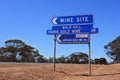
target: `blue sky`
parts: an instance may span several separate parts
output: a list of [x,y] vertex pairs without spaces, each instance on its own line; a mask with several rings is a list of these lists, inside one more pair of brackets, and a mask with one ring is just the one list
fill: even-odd
[[[99,32],[100,33],[91,35],[91,54],[92,58],[97,58],[104,57],[108,58],[105,54],[104,49],[104,45],[109,44],[107,43],[113,40],[118,36],[120,35],[120,26],[119,28],[120,22],[120,1],[118,0],[0,0],[0,46],[4,46],[4,41],[11,39],[19,39],[32,46],[39,50],[40,54],[44,55],[44,57],[53,57],[53,47],[54,49],[53,42],[53,36],[49,35],[46,34],[46,30],[51,29],[53,25],[51,22],[52,18],[55,16],[63,16],[72,15],[89,14],[93,14],[95,19],[95,23],[94,27],[99,28]],[[84,44],[57,44],[57,57],[59,57],[63,55],[67,56],[74,52],[84,52],[88,53],[88,45]]]

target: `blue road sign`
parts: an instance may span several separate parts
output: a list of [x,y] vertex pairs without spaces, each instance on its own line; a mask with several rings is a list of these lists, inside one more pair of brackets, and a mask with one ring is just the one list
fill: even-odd
[[53,17],[52,22],[54,25],[58,25],[69,24],[82,24],[80,25],[85,24],[94,24],[93,19],[93,15],[77,15],[75,16],[65,16]]
[[[62,35],[58,35],[57,38],[57,42],[61,44],[86,44],[90,42],[90,40],[88,34],[82,34],[82,37],[78,37],[77,34],[60,34]],[[84,36],[83,37],[83,35],[84,35]],[[86,35],[87,35],[87,36],[86,37]]]
[[61,26],[52,26],[52,30],[62,30],[65,29],[63,30],[68,29],[89,29],[93,28],[93,25],[65,25]]
[[90,34],[96,34],[100,31],[99,30],[98,28],[92,28]]
[[65,30],[47,30],[47,34],[52,35],[65,34],[75,34],[86,33],[93,34],[98,33],[98,28],[93,28],[91,29],[87,28],[89,29],[85,28],[87,29],[73,29],[67,30],[69,29]]

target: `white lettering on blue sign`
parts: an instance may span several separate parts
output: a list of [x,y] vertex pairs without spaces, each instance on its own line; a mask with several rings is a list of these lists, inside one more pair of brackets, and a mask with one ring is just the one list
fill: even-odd
[[84,40],[80,39],[78,40],[81,42]]
[[61,35],[62,34],[66,34],[70,33],[70,30],[60,30]]
[[92,29],[91,31],[92,33],[96,32],[96,29]]
[[81,26],[79,25],[80,26],[76,25],[72,25],[66,26],[68,25],[64,25],[63,24],[62,29],[73,29],[71,28],[76,29],[81,29]]
[[48,33],[51,34],[55,34],[60,32],[57,30],[49,30]]
[[77,22],[88,22],[88,17],[77,17]]
[[63,24],[93,24],[93,15],[79,15],[75,16],[65,16],[55,17],[52,19],[52,23],[56,25],[60,24],[58,25]]
[[71,30],[73,34],[74,33],[80,33],[80,30],[76,29],[75,30]]
[[[77,17],[76,20],[78,22],[88,22],[88,17]],[[69,22],[73,22],[73,18],[60,18],[60,22],[62,23]]]
[[78,42],[78,39],[63,39],[62,42]]
[[86,40],[88,39],[83,39],[84,42],[88,41]]
[[60,22],[62,23],[67,22],[73,22],[73,18],[60,18]]

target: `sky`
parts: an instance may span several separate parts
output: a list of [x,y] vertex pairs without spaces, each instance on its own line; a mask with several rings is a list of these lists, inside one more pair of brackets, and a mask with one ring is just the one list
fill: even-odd
[[[97,34],[91,34],[91,59],[104,57],[108,59],[109,59],[106,55],[104,51],[104,46],[113,40],[120,35],[120,26],[119,28],[120,22],[120,0],[0,0],[0,47],[5,46],[4,42],[7,40],[12,39],[17,39],[21,40],[27,44],[32,46],[37,49],[38,49],[40,54],[47,58],[52,57],[53,57],[54,49],[54,39],[53,35],[47,35],[46,32],[47,30],[52,29],[53,24],[52,24],[51,20],[56,16],[65,16],[76,15],[93,14],[95,21],[94,19],[95,24],[92,26],[99,29],[99,33]],[[88,54],[88,45],[86,44],[58,44],[57,42],[56,54],[57,58],[63,55],[67,56],[74,52],[84,52]]]

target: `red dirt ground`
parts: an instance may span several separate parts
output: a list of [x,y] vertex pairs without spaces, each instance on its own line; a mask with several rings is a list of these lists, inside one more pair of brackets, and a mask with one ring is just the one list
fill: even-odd
[[88,65],[86,64],[57,64],[56,67],[56,72],[53,71],[53,64],[0,64],[0,80],[120,80],[120,64],[104,65],[92,65],[92,74],[91,76],[87,76],[88,72]]

